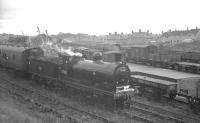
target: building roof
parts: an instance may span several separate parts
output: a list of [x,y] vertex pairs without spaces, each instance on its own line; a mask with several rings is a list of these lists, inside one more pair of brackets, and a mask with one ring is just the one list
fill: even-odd
[[196,74],[181,72],[173,70],[158,68],[153,67],[149,66],[146,66],[137,64],[127,63],[127,64],[129,67],[132,73],[133,72],[140,72],[154,75],[159,76],[170,78],[175,79],[193,78],[200,78],[200,75]]
[[156,45],[130,45],[126,46],[122,46],[122,48],[137,48],[135,47],[140,48],[145,48],[150,46],[157,47]]
[[164,32],[161,37],[165,37],[176,36],[185,36],[191,34],[196,35],[200,30],[200,29],[193,29],[189,30],[180,30],[168,32]]
[[177,83],[175,83],[170,81],[159,79],[152,78],[147,76],[139,75],[131,75],[131,77],[132,77],[143,80],[148,81],[155,83],[158,83],[164,85],[173,85]]

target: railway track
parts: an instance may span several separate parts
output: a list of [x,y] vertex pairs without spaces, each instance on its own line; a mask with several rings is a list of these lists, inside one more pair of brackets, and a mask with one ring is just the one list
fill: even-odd
[[[28,93],[29,91],[30,95],[34,95],[35,91],[37,93],[36,95],[37,97],[41,95],[43,96],[40,98],[47,98],[44,100],[52,100],[53,103],[50,105],[56,105],[57,107],[55,108],[58,108],[58,103],[60,100],[60,98],[53,94],[53,95],[47,92],[49,90],[47,90],[42,87],[37,87],[40,85],[36,84],[32,85],[35,87],[31,87],[30,82],[33,83],[31,82],[36,83],[33,81],[28,81],[28,86],[25,86],[26,84],[25,85],[23,81],[21,84],[21,81],[16,83],[17,82],[12,82],[17,80],[13,79],[14,78],[9,75],[5,74],[6,80],[5,78],[0,76],[0,78],[4,81],[6,81],[7,85],[10,86],[10,85],[14,87],[19,89],[20,87],[19,93],[22,93],[24,90],[27,95],[27,91]],[[141,121],[145,121],[139,118],[133,118],[122,115],[121,116],[116,112],[110,112],[110,114],[108,113],[103,112],[104,114],[102,115],[102,112],[98,114],[103,116],[107,115],[107,116],[111,114],[114,116],[109,116],[109,118],[113,120],[111,120],[104,118],[104,121],[108,123],[115,123],[113,122],[120,123],[124,122],[129,123],[141,123]],[[84,109],[89,111],[79,110],[81,109],[77,108],[74,109],[77,110],[78,109],[79,112],[88,113],[91,115],[93,115],[96,113],[96,109],[95,111],[92,111],[93,107],[90,109]],[[13,93],[19,97],[19,96],[26,99],[22,99],[25,100],[32,101],[32,96],[25,96],[27,97],[20,96],[25,94],[18,94],[18,92],[12,92],[14,91],[10,92],[13,94]],[[60,113],[56,112],[49,108],[45,108],[45,110],[53,112],[56,114],[60,115],[58,116],[63,116],[63,113]],[[38,102],[38,100],[35,100],[34,103],[39,106],[43,106],[44,107],[41,103]],[[97,115],[93,116],[101,119],[102,119],[102,117]],[[71,106],[68,106],[68,105],[64,108],[69,107],[73,109],[75,108]],[[65,106],[66,104],[63,101],[66,101],[66,100],[61,101]],[[57,110],[64,109],[63,107],[62,107]],[[77,119],[75,118],[70,118],[69,116],[69,119]],[[6,88],[4,89],[8,88],[10,87],[4,87]],[[26,81],[25,83],[27,83],[27,80],[24,81]],[[0,82],[0,86],[1,88],[1,84]],[[45,92],[42,91],[46,90],[45,91]],[[10,90],[12,90],[11,88]],[[81,122],[83,122],[82,120]],[[10,72],[9,73],[10,75]],[[8,78],[10,79],[7,79]],[[5,85],[5,82],[4,83]],[[36,88],[38,89],[35,89]]]
[[33,104],[41,109],[46,112],[50,112],[57,115],[58,117],[62,118],[66,118],[72,121],[73,122],[79,122],[84,123],[82,122],[92,123],[96,122],[101,123],[114,123],[114,121],[105,118],[94,114],[95,113],[91,113],[66,104],[51,95],[44,93],[44,92],[31,87],[25,87],[14,82],[8,80],[2,77],[0,77],[1,78],[0,87],[8,91],[13,95],[17,96],[16,97],[21,99],[25,101],[26,102]]
[[[30,86],[31,85],[27,86],[21,83],[17,83],[10,79],[10,80],[3,78],[5,77],[0,77],[2,81],[0,83],[0,87],[10,91],[10,93],[19,97],[26,101],[31,103],[39,107],[43,110],[47,112],[51,112],[62,118],[67,118],[75,122],[100,122],[113,123],[117,121],[97,115],[93,112],[82,110],[78,108],[68,105],[64,102],[54,95],[45,92]],[[181,123],[199,123],[200,119],[195,119],[195,117],[187,116],[187,117],[183,115],[179,114],[179,115],[171,111],[171,112],[160,108],[143,103],[134,100],[130,110],[125,109],[125,110],[118,111],[117,114],[126,117],[130,121],[126,123],[148,122],[149,123],[156,123],[163,122],[164,118],[166,122]],[[71,115],[70,112],[74,112]]]
[[134,105],[133,107],[132,105],[130,110],[126,110],[126,112],[122,112],[122,114],[126,115],[128,117],[140,119],[145,122],[152,123],[162,123],[160,122],[169,123],[188,123],[180,119],[178,119],[174,117],[172,117],[168,115],[161,114],[152,110],[148,110]]
[[[147,115],[147,120],[150,119],[152,123],[156,122],[168,122],[172,123],[170,122],[181,123],[198,123],[200,122],[200,118],[198,118],[190,114],[186,114],[182,112],[177,112],[179,113],[165,109],[155,106],[153,106],[149,104],[143,103],[140,101],[137,100],[132,102],[132,105],[130,109],[132,113],[136,114],[138,111],[141,115],[139,116],[142,116],[146,114],[145,118]],[[131,114],[130,117],[133,117]],[[155,118],[157,119],[154,119]],[[164,121],[163,120],[164,118]]]

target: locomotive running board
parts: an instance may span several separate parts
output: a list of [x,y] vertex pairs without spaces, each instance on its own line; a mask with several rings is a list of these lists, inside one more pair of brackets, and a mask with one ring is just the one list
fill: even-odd
[[[59,81],[63,82],[65,85],[78,89],[85,90],[89,90],[95,92],[99,94],[102,94],[110,96],[114,96],[115,92],[111,92],[103,90],[98,89],[91,87],[86,86],[78,83],[73,82],[73,81],[77,81],[77,82],[82,80],[77,80],[73,79],[70,77],[66,80],[68,81],[65,80],[54,78],[47,76],[41,76],[52,80]],[[40,76],[38,77],[42,77],[38,74],[34,73],[30,73],[30,74]]]

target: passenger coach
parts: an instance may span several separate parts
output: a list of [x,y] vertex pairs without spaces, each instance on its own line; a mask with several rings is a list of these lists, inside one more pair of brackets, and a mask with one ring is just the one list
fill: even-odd
[[27,71],[28,69],[29,68],[27,63],[29,62],[30,58],[36,58],[42,56],[43,56],[44,53],[42,49],[38,48],[29,48],[29,49],[25,47],[21,47],[5,45],[0,45],[0,64],[5,67],[8,68],[14,68],[14,70],[19,71]]

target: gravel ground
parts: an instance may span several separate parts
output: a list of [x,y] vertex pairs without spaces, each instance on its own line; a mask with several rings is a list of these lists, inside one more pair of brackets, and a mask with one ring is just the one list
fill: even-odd
[[44,113],[40,112],[33,107],[33,106],[29,104],[25,104],[19,100],[18,100],[12,95],[11,95],[6,91],[0,88],[0,123],[65,123],[69,121],[67,119],[63,119],[59,118],[52,114],[48,113]]

